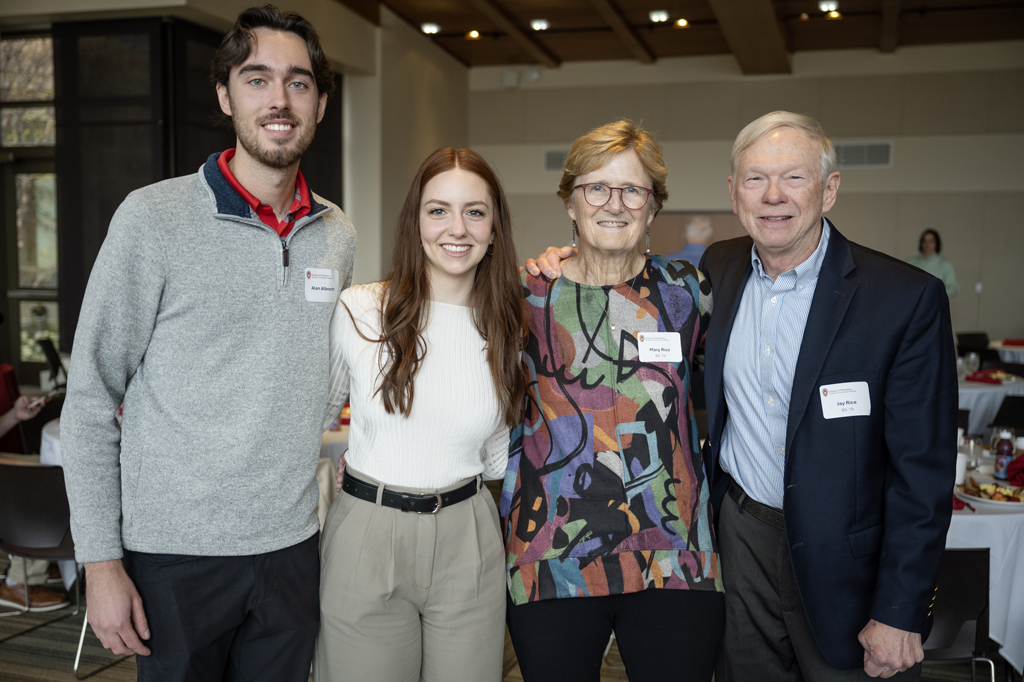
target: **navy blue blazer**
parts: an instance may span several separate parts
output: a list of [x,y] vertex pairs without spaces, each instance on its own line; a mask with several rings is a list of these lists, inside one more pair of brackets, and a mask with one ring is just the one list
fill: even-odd
[[[787,539],[802,602],[820,650],[830,665],[841,669],[862,667],[864,652],[856,637],[870,619],[907,631],[924,632],[928,623],[936,576],[950,518],[955,467],[958,391],[948,299],[941,281],[905,263],[848,241],[833,227],[812,302],[796,366],[787,426],[784,479],[784,514]],[[699,267],[712,284],[714,311],[706,337],[705,380],[709,433],[706,459],[712,472],[712,503],[716,520],[731,479],[720,468],[719,449],[727,413],[722,380],[726,350],[747,276],[752,272],[750,237],[711,244]],[[825,420],[819,392],[821,385],[857,381],[869,384],[871,415]]]

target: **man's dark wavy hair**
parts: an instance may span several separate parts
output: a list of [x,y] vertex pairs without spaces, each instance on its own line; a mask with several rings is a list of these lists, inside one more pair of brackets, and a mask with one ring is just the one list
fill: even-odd
[[314,76],[318,94],[333,93],[335,83],[333,68],[323,51],[318,33],[308,21],[294,12],[283,11],[271,4],[261,7],[253,7],[241,12],[233,26],[224,37],[214,56],[211,67],[211,80],[227,87],[231,69],[243,63],[249,56],[255,44],[255,30],[261,28],[296,33],[306,44]]

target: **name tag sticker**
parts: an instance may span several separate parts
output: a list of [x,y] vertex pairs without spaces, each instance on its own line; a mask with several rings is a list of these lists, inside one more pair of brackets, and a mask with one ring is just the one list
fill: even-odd
[[679,332],[639,332],[637,337],[639,344],[639,358],[641,362],[662,362],[677,363],[682,362],[682,353],[680,336]]
[[860,416],[867,416],[871,414],[871,407],[868,383],[862,381],[825,385],[819,386],[819,396],[821,401],[824,419]]
[[302,272],[305,279],[305,299],[309,301],[318,302],[337,303],[340,295],[340,280],[338,271],[330,269],[307,268]]

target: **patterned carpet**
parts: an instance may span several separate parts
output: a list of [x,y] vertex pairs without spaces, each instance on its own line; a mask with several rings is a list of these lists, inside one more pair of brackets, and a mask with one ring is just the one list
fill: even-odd
[[[72,670],[84,613],[70,616],[74,606],[59,611],[0,618],[0,679],[4,682],[72,682],[76,679]],[[84,673],[108,665],[117,658],[101,646],[90,629],[86,635],[80,667]],[[928,682],[959,682],[971,679],[970,665],[932,665],[926,667],[921,680]],[[106,668],[89,678],[96,682],[133,682],[136,678],[135,658],[131,657]],[[602,671],[602,682],[623,682],[629,680],[620,664],[617,647],[613,645]],[[509,651],[509,669],[504,682],[518,682],[522,680],[518,666],[511,664],[515,654]],[[996,681],[1005,681],[1005,663],[995,655],[994,649],[992,658],[997,662]],[[8,561],[6,556],[0,556],[0,573],[5,572]],[[985,680],[985,670],[979,666],[978,680]],[[1020,675],[1013,674],[1013,682],[1020,682]],[[85,607],[85,600],[83,595],[83,613]]]

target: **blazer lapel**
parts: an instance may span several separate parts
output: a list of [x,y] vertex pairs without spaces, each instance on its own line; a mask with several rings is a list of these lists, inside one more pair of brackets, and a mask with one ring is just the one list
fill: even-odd
[[788,464],[794,435],[804,415],[811,395],[815,393],[817,381],[836,334],[844,318],[852,298],[858,287],[857,283],[846,278],[855,268],[849,243],[832,224],[829,244],[820,271],[800,348],[791,394],[786,439],[786,459]]
[[743,289],[752,268],[750,249],[752,242],[749,238],[741,238],[737,254],[728,260],[728,264],[718,281],[713,282],[714,306],[705,344],[705,395],[709,410],[714,409],[714,417],[708,432],[712,438],[712,450],[716,457],[724,428],[725,412],[724,387],[723,380],[724,360]]

